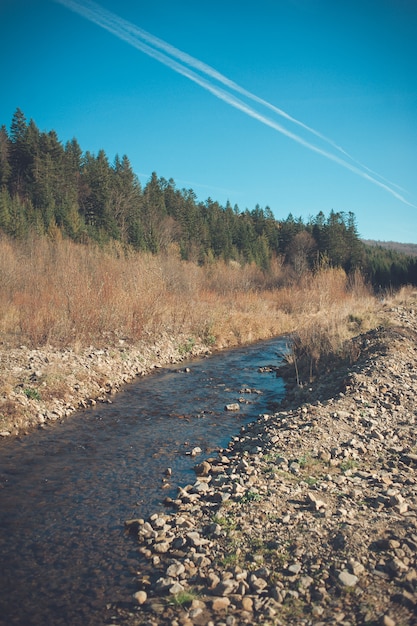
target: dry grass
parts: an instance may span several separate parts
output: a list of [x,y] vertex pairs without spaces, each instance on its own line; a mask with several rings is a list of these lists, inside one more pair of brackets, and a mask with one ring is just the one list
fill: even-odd
[[46,345],[65,347],[110,345],[124,339],[132,343],[144,339],[150,342],[167,332],[171,337],[186,335],[206,344],[221,348],[298,330],[299,342],[310,351],[312,360],[317,362],[317,355],[332,349],[345,339],[348,331],[362,329],[369,323],[373,300],[359,275],[349,281],[342,270],[324,269],[318,273],[305,275],[296,285],[280,287],[285,281],[285,269],[277,259],[267,275],[254,265],[240,266],[235,263],[218,262],[202,267],[190,262],[181,261],[175,248],[163,256],[124,252],[117,244],[104,249],[92,246],[82,246],[66,240],[51,241],[45,238],[19,243],[2,238],[0,242],[0,329],[4,345],[13,346],[24,344],[35,347]]
[[[236,263],[215,262],[202,267],[192,262],[182,262],[174,246],[167,254],[158,256],[127,252],[116,244],[103,249],[93,246],[82,246],[66,240],[32,239],[23,244],[0,237],[0,429],[17,433],[37,423],[38,413],[56,409],[56,404],[77,406],[80,401],[101,396],[106,389],[123,382],[137,359],[151,367],[157,362],[201,352],[204,346],[220,349],[280,335],[293,335],[292,354],[295,375],[305,381],[313,377],[328,355],[342,354],[346,339],[381,323],[375,314],[381,307],[372,296],[359,274],[348,278],[342,270],[326,268],[301,276],[295,283],[278,258],[274,261],[268,274],[253,265],[241,266]],[[105,348],[107,364],[94,356],[94,364],[89,357],[92,348]],[[390,298],[407,300],[408,292]]]
[[311,382],[321,366],[326,364],[329,359],[336,357],[349,358],[349,339],[360,333],[376,327],[381,321],[375,299],[359,273],[350,278],[340,269],[325,269],[310,278],[308,285],[304,286],[302,303],[297,314],[297,322],[290,357],[294,365],[297,381],[300,382],[300,373],[302,369],[302,378]]

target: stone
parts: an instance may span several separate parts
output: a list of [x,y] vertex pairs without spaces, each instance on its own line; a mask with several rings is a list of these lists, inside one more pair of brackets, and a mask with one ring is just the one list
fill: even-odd
[[267,588],[268,584],[263,578],[253,578],[255,579],[251,579],[251,586],[255,593],[259,593],[263,591]]
[[210,463],[206,462],[208,461],[203,461],[203,462],[199,464],[194,467],[194,470],[198,477],[199,476],[206,476],[209,474],[211,467]]
[[164,554],[168,552],[170,548],[170,543],[166,541],[160,541],[162,542],[155,543],[153,547],[154,552],[158,553],[159,554]]
[[310,576],[304,576],[300,578],[300,583],[299,581],[300,587],[301,588],[307,589],[314,583],[314,579]]
[[172,564],[168,567],[166,571],[166,575],[167,577],[176,578],[180,576],[185,572],[185,568],[183,564],[179,562],[177,562]]
[[351,573],[357,576],[364,573],[365,572],[365,568],[361,563],[356,561],[352,558],[349,562],[349,566],[351,570]]
[[215,590],[215,593],[220,596],[226,596],[232,594],[236,590],[238,582],[233,579],[228,579],[220,581]]
[[184,587],[182,584],[177,581],[169,588],[169,593],[173,595],[176,595],[183,592],[185,588]]
[[297,562],[292,564],[288,567],[288,572],[295,575],[299,574],[302,568],[301,564]]
[[229,607],[230,603],[230,599],[227,597],[216,597],[212,599],[212,607],[213,611],[217,612],[221,612],[226,610]]
[[136,601],[139,605],[143,605],[146,602],[147,598],[147,594],[145,591],[141,590],[141,591],[136,592],[133,596]]
[[220,580],[219,576],[215,573],[214,572],[210,572],[206,578],[208,586],[210,589],[214,589],[220,582]]
[[339,574],[338,578],[339,580],[344,586],[353,587],[357,584],[358,580],[358,578],[356,575],[352,574],[346,570],[344,570]]
[[325,502],[317,497],[313,492],[308,492],[307,495],[307,502],[312,505],[315,509],[317,511],[326,507],[327,506]]
[[241,607],[244,611],[251,612],[253,611],[253,599],[247,596],[244,596],[241,601]]
[[195,547],[199,547],[208,543],[208,540],[201,537],[201,535],[196,531],[191,531],[186,534],[187,539],[191,546]]
[[324,612],[324,608],[323,607],[319,605],[315,605],[312,609],[312,613],[313,617],[318,617],[322,616]]

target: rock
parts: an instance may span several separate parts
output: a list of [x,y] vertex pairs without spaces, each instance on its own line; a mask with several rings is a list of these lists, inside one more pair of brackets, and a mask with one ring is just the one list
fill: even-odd
[[147,594],[145,591],[141,590],[141,591],[136,592],[133,596],[136,601],[139,605],[143,605],[146,602],[147,598]]
[[189,615],[192,621],[191,620],[191,624],[192,626],[195,622],[194,620],[198,619],[203,613],[203,609],[200,607],[195,607],[197,608],[193,608],[189,611]]
[[313,492],[308,492],[307,495],[307,502],[314,507],[316,511],[326,508],[326,503],[322,500],[317,497]]
[[244,611],[251,612],[253,611],[253,602],[252,598],[248,597],[249,596],[244,596],[241,601],[241,606]]
[[195,547],[199,547],[208,543],[208,540],[202,538],[200,534],[195,531],[193,531],[188,533],[187,532],[186,536],[190,545]]
[[324,608],[323,607],[319,605],[315,605],[312,609],[312,613],[313,617],[320,617],[322,616],[324,612]]
[[179,594],[183,592],[185,588],[184,587],[182,584],[176,581],[173,585],[169,587],[169,592],[171,595],[175,595]]
[[144,520],[139,518],[133,518],[135,519],[130,519],[125,521],[125,526],[129,531],[130,532],[138,532],[139,528],[144,524]]
[[227,411],[236,412],[240,410],[240,406],[239,403],[232,403],[225,405],[225,410]]
[[352,558],[349,562],[349,566],[351,570],[351,573],[357,576],[364,573],[365,569],[365,568],[362,564],[358,562],[353,559]]
[[310,576],[305,576],[301,577],[299,582],[300,588],[308,589],[314,582],[314,579]]
[[179,562],[175,562],[168,567],[166,571],[166,576],[172,578],[176,578],[180,576],[185,572],[185,568],[183,564]]
[[348,572],[347,570],[343,570],[339,575],[338,578],[339,580],[344,586],[353,587],[357,584],[358,580],[357,576]]
[[262,578],[254,577],[256,578],[251,578],[250,584],[255,593],[259,593],[265,590],[268,586],[268,585],[267,581]]
[[194,467],[194,470],[197,475],[197,476],[201,476],[203,477],[208,475],[211,469],[211,465],[207,461],[203,461],[203,462],[199,464]]
[[212,599],[212,608],[214,612],[220,612],[224,611],[229,607],[230,603],[230,599],[227,597],[216,597]]
[[218,575],[213,572],[210,572],[207,577],[207,584],[209,588],[209,589],[213,589],[217,587],[217,586],[220,582],[220,579]]
[[155,543],[153,547],[153,551],[159,554],[164,554],[168,552],[170,548],[170,543],[166,541],[160,541],[162,542]]
[[207,494],[210,490],[210,486],[205,482],[196,482],[193,486],[191,492],[191,493],[203,495],[203,494]]
[[235,592],[236,589],[238,584],[234,579],[227,579],[219,582],[219,583],[215,589],[215,593],[219,596],[227,596]]

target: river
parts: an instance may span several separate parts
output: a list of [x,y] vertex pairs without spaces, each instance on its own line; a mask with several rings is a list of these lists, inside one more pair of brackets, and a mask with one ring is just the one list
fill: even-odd
[[[102,404],[18,439],[0,441],[0,624],[27,626],[100,626],[111,622],[112,607],[129,605],[136,590],[135,575],[139,566],[138,545],[124,530],[124,520],[134,517],[146,517],[151,513],[164,510],[163,501],[166,496],[175,497],[178,487],[195,481],[194,465],[226,446],[231,437],[237,435],[241,426],[263,413],[272,412],[284,395],[284,384],[273,369],[281,363],[286,341],[282,337],[160,370],[129,385],[108,404]],[[241,399],[239,412],[225,412],[225,405]],[[202,453],[195,457],[190,454],[194,447],[201,447]],[[173,470],[168,482],[166,473],[167,467]]]

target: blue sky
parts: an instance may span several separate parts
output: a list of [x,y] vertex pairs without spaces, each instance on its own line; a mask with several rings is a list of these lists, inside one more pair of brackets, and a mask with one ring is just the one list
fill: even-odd
[[112,162],[116,154],[127,154],[143,185],[154,171],[168,179],[172,177],[178,188],[193,188],[199,200],[211,199],[239,206],[240,210],[269,206],[277,219],[286,218],[290,212],[305,219],[322,211],[354,211],[363,238],[417,243],[417,2],[410,0],[195,0],[103,0],[94,5],[88,0],[0,0],[0,52],[2,75],[2,95],[0,99],[0,123],[8,127],[17,106],[43,130],[56,130],[61,141],[77,137],[83,151],[104,149]]

